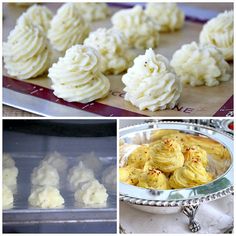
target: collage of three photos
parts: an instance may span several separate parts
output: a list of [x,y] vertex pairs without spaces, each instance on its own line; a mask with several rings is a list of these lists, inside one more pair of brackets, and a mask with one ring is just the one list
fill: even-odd
[[210,234],[234,233],[234,70],[233,60],[234,48],[234,2],[162,2],[158,1],[148,2],[54,2],[42,1],[36,2],[22,1],[2,3],[2,213],[2,223],[3,233],[122,234],[191,234],[195,233]]

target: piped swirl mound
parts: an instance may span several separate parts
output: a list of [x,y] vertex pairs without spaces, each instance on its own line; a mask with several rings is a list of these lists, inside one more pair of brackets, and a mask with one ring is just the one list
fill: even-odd
[[171,63],[180,79],[184,84],[189,84],[192,86],[198,86],[202,85],[211,86],[216,86],[220,84],[220,82],[226,81],[230,80],[231,77],[229,64],[225,60],[223,55],[216,47],[209,45],[199,45],[195,42],[191,42],[193,43],[183,45],[180,49],[175,52],[172,58]]
[[110,84],[108,78],[103,75],[100,71],[100,59],[95,49],[85,46],[79,45],[75,45],[66,51],[65,56],[60,58],[58,62],[53,64],[53,65],[49,70],[49,76],[52,80],[52,87],[56,96],[70,102],[79,102],[86,103],[101,98],[105,97],[108,93],[110,88]]
[[148,17],[146,15],[143,10],[141,6],[136,6],[131,9],[121,10],[113,15],[112,20],[114,27],[124,33],[130,45],[131,46],[140,49],[145,49],[150,47],[153,48],[157,47],[159,42],[159,33],[158,31],[159,27]]
[[154,22],[160,26],[160,31],[162,32],[166,32],[178,30],[182,28],[184,24],[184,19],[185,17],[183,11],[179,8],[178,7],[176,3],[148,3],[146,8],[145,11],[146,15],[151,18]]
[[51,61],[51,50],[47,39],[45,34],[39,28],[34,26],[30,20],[25,17],[21,17],[14,29],[9,34],[7,42],[3,44],[3,55],[5,64],[8,74],[22,80],[36,77],[42,74],[49,68]]
[[184,162],[184,157],[181,151],[181,145],[177,142],[173,140],[169,139],[164,140],[158,141],[150,145],[149,151],[148,153],[149,155],[152,159],[152,166],[157,168],[162,171],[166,173],[169,173],[183,166]]
[[147,109],[151,111],[161,110],[166,109],[171,109],[175,106],[178,101],[180,97],[181,91],[181,84],[174,71],[170,65],[167,59],[163,56],[158,54],[156,56],[152,49],[148,49],[144,55],[140,55],[134,60],[134,64],[122,78],[123,83],[127,86],[123,89],[126,93],[125,100],[129,101],[136,106],[141,110]]
[[170,186],[177,189],[182,188],[187,188],[196,186],[208,183],[212,180],[212,178],[211,174],[207,172],[202,163],[199,159],[196,158],[186,162],[184,166],[176,170],[170,178],[169,181]]
[[34,4],[34,5],[27,9],[27,11],[21,15],[18,21],[20,21],[22,17],[26,17],[28,20],[32,22],[32,24],[36,26],[37,27],[41,27],[41,30],[46,33],[48,30],[50,26],[50,22],[53,16],[52,12],[46,7],[44,6],[40,6],[36,4]]
[[65,51],[72,46],[78,44],[83,43],[84,39],[88,36],[90,30],[89,27],[82,17],[75,4],[71,3],[66,3],[59,8],[56,15],[53,18],[51,22],[51,27],[48,33],[48,39],[49,37],[51,43],[56,50],[63,52]]
[[89,36],[84,42],[85,45],[90,46],[94,48],[100,53],[101,59],[101,71],[108,74],[118,74],[122,72],[128,68],[131,61],[131,57],[129,53],[129,47],[127,42],[123,34],[123,33],[120,32],[113,28],[108,29],[102,28],[100,28],[95,31],[91,33],[90,34]]
[[226,11],[223,13],[221,13],[216,17],[207,22],[203,27],[203,28],[200,34],[200,43],[204,45],[213,45],[215,46],[223,53],[225,60],[233,60],[233,43],[234,39],[233,20],[233,12],[232,10],[230,11]]
[[106,19],[106,18],[110,13],[109,14],[109,9],[106,3],[98,2],[100,3],[82,2],[78,2],[80,3],[75,3],[77,8],[78,9],[85,20],[90,22],[95,21],[102,20]]

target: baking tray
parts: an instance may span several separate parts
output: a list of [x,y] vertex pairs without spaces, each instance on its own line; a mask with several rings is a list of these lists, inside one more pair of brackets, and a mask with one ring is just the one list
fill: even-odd
[[[9,119],[6,126],[3,121],[3,151],[11,154],[19,171],[17,182],[18,186],[16,195],[14,197],[14,208],[7,210],[3,210],[3,228],[4,232],[19,232],[23,233],[30,232],[43,232],[47,233],[52,232],[56,233],[60,232],[85,233],[115,233],[117,220],[117,196],[115,191],[107,189],[109,195],[107,205],[102,207],[95,206],[89,207],[81,205],[74,205],[73,193],[68,191],[65,180],[60,187],[60,191],[65,200],[65,207],[61,209],[45,209],[33,208],[28,205],[28,198],[30,193],[31,187],[30,177],[34,167],[38,166],[39,162],[44,158],[47,153],[57,151],[68,158],[69,168],[75,165],[79,159],[78,157],[86,153],[94,152],[101,162],[103,167],[101,173],[95,173],[97,179],[101,182],[101,175],[106,168],[111,165],[117,165],[116,150],[116,135],[109,136],[108,132],[103,132],[103,136],[95,137],[94,126],[89,121],[86,125],[91,127],[90,137],[74,135],[62,136],[55,127],[67,127],[70,122],[49,122],[51,127],[46,131],[40,133],[34,132],[36,126],[39,128],[45,125],[46,119],[40,124],[39,120],[28,121],[29,125],[28,130],[24,129],[19,129],[18,126],[14,128],[14,124],[13,119],[11,124],[12,128],[9,130]],[[79,126],[86,126],[84,121],[81,125],[79,121],[72,124],[75,130]],[[106,125],[105,120],[104,123],[98,122],[98,126]],[[66,180],[66,175],[59,178]],[[18,124],[26,120],[18,120]],[[115,124],[112,125],[114,130]]]
[[[38,166],[40,161],[44,158],[45,154],[44,153],[28,154],[30,153],[23,154],[15,153],[11,153],[14,160],[19,171],[17,182],[17,192],[14,196],[14,205],[12,209],[7,210],[3,210],[3,225],[16,224],[48,223],[65,223],[69,221],[79,222],[94,221],[98,222],[105,221],[116,221],[116,193],[108,189],[109,198],[105,207],[100,208],[96,206],[92,207],[80,206],[75,205],[73,193],[67,189],[65,179],[61,184],[60,191],[65,200],[64,208],[58,209],[42,209],[30,207],[28,204],[28,199],[31,189],[31,184],[30,177],[34,167]],[[116,157],[100,157],[99,159],[103,165],[103,170],[112,165],[116,165]],[[72,156],[67,154],[70,167],[76,165],[77,157],[76,159],[75,152]],[[101,182],[101,176],[97,175],[98,182]]]
[[[140,111],[131,104],[123,99],[124,94],[123,89],[124,86],[120,79],[122,75],[114,76],[109,76],[111,83],[111,90],[108,97],[86,104],[78,103],[74,102],[70,103],[58,98],[54,96],[53,92],[50,88],[51,84],[50,80],[45,76],[30,80],[22,81],[9,77],[5,71],[3,71],[3,103],[15,107],[45,116],[95,116],[99,115],[106,116],[233,116],[233,79],[227,82],[222,83],[218,86],[211,88],[202,86],[196,87],[184,86],[183,92],[179,104],[172,110],[159,111],[155,112],[145,111]],[[209,19],[217,15],[217,12],[200,9],[192,7],[186,4],[180,4],[180,7],[185,11],[186,17],[186,22],[184,28],[180,31],[167,34],[161,34],[161,40],[160,45],[155,51],[164,55],[170,59],[173,53],[183,44],[198,40],[199,33],[204,23]],[[14,27],[17,17],[26,9],[3,3],[3,14],[4,18],[3,25],[3,40],[6,40],[8,33]],[[112,13],[124,8],[131,7],[135,3],[110,3],[109,5]],[[92,30],[101,27],[110,27],[111,23],[108,18],[107,20],[96,22],[92,24]],[[57,3],[45,3],[53,12],[61,5]],[[143,54],[144,50],[136,50],[136,53]],[[230,67],[234,68],[232,62]]]

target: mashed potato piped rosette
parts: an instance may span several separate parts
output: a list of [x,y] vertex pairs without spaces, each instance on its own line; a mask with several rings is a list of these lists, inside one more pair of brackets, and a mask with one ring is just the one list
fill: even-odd
[[122,32],[123,32],[128,41],[129,45],[131,46],[139,49],[154,48],[158,46],[159,42],[159,31],[158,33],[159,27],[148,17],[147,17],[143,10],[141,6],[136,6],[131,9],[129,9],[121,10],[114,14],[112,18],[113,27]]
[[62,208],[64,203],[64,199],[57,188],[56,187],[48,186],[42,186],[44,187],[39,187],[34,190],[30,195],[28,199],[29,204],[34,207],[43,208]]
[[122,78],[122,80],[125,85],[124,91],[126,92],[125,96],[125,100],[130,101],[133,105],[137,106],[141,111],[146,109],[152,111],[168,109],[172,109],[177,103],[180,97],[181,91],[182,90],[180,81],[175,73],[173,69],[170,65],[168,59],[163,56],[158,54],[156,55],[152,49],[147,49],[145,55],[141,55],[134,59],[134,64]]
[[61,52],[64,52],[69,48],[74,45],[83,43],[84,39],[88,36],[90,29],[88,25],[84,20],[74,4],[72,3],[66,3],[59,8],[56,15],[52,19],[50,28],[48,32],[48,37],[53,47],[57,50]]
[[10,33],[8,37],[7,42],[3,43],[3,55],[5,64],[8,74],[17,78],[23,80],[36,77],[44,73],[49,67],[51,63],[51,50],[48,41],[44,32],[40,30],[40,28],[34,26],[30,20],[23,16],[18,22],[14,29]]
[[109,9],[106,3],[98,2],[100,3],[84,2],[80,2],[78,3],[74,3],[76,6],[78,10],[85,20],[91,22],[100,20],[104,20],[110,14]]
[[184,154],[185,162],[196,160],[199,160],[203,165],[205,167],[207,166],[208,162],[207,152],[203,149],[197,146],[192,146],[190,147],[185,149],[183,153]]
[[22,17],[26,17],[29,21],[31,21],[34,26],[39,27],[40,27],[42,31],[46,34],[50,26],[50,22],[53,16],[52,12],[46,7],[44,6],[40,6],[36,4],[34,4],[34,5],[28,8],[26,12],[21,15],[17,22],[20,22]]
[[208,183],[212,180],[212,178],[211,174],[207,172],[202,163],[199,159],[192,159],[191,161],[187,161],[184,166],[176,170],[170,178],[169,183],[172,188],[177,188],[175,189],[183,188],[187,188],[196,186]]
[[135,167],[140,169],[144,168],[145,163],[150,159],[148,155],[148,146],[146,145],[142,145],[138,147],[137,147],[129,156],[127,164]]
[[173,68],[174,68],[176,73],[184,84],[189,84],[192,86],[198,86],[202,85],[211,86],[217,86],[222,82],[227,81],[231,79],[230,66],[225,60],[223,54],[215,47],[211,45],[199,45],[195,42],[191,42],[193,43],[183,45],[180,49],[175,52],[170,63]]
[[182,28],[184,23],[184,19],[185,17],[183,11],[179,8],[178,7],[176,3],[148,3],[146,8],[145,11],[146,15],[152,19],[155,23],[155,24],[159,25],[160,29],[158,29],[162,32],[166,32],[178,30]]
[[217,47],[222,53],[224,55],[224,59],[227,60],[232,60],[233,58],[234,33],[234,26],[233,28],[234,21],[233,23],[234,15],[233,10],[229,11],[225,11],[224,13],[221,13],[216,17],[210,20],[204,25],[202,30],[200,34],[200,44],[205,45],[213,45]]
[[150,146],[148,154],[152,159],[152,166],[166,173],[169,173],[183,166],[184,162],[184,157],[181,151],[181,147],[180,144],[175,141],[170,139],[165,139],[167,140],[162,140],[158,142],[156,142]]
[[119,74],[127,69],[131,63],[132,57],[131,53],[129,53],[129,47],[125,37],[124,37],[123,33],[113,28],[108,29],[100,28],[95,31],[90,33],[88,38],[84,40],[84,45],[86,45],[95,48],[99,52],[101,60],[101,72],[108,74]]
[[107,77],[104,76],[100,71],[100,59],[98,54],[95,49],[85,46],[79,45],[75,45],[66,51],[65,56],[60,58],[58,62],[53,64],[53,65],[49,70],[49,76],[52,80],[52,87],[56,96],[70,102],[78,102],[87,103],[106,96],[108,94],[110,87],[110,83]]
[[149,169],[142,173],[142,175],[140,175],[139,182],[138,180],[137,186],[150,189],[161,189],[166,190],[164,189],[169,189],[169,186],[168,179],[165,174],[160,171],[160,170],[153,168],[149,168]]

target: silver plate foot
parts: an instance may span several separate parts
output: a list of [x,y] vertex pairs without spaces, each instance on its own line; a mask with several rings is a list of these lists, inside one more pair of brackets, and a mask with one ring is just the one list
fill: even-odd
[[193,205],[189,206],[186,206],[184,207],[182,212],[189,218],[189,230],[192,232],[198,232],[201,228],[200,224],[196,221],[194,219],[199,206],[200,205]]

